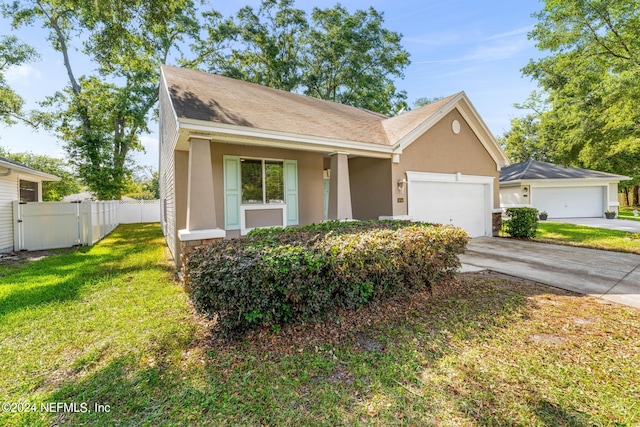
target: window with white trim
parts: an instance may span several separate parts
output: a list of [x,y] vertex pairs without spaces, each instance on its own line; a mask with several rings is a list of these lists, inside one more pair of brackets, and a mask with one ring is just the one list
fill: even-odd
[[19,180],[19,184],[20,202],[38,202],[39,197],[38,192],[38,184],[39,183],[25,180]]
[[240,158],[240,168],[242,193],[241,204],[284,204],[284,161],[274,160]]

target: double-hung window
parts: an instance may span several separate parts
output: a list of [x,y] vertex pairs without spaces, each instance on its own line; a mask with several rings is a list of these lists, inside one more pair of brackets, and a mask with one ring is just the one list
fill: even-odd
[[248,159],[242,158],[240,161],[242,196],[241,202],[243,205],[252,204],[285,204],[284,187],[284,161],[272,160]]
[[264,217],[271,217],[274,211],[281,210],[284,217],[283,226],[298,225],[298,173],[296,160],[285,160],[263,159],[225,155],[223,159],[224,193],[225,230],[233,230],[242,229],[242,225],[247,223],[245,213],[251,211],[251,216],[255,218],[262,211],[270,211],[264,213]]

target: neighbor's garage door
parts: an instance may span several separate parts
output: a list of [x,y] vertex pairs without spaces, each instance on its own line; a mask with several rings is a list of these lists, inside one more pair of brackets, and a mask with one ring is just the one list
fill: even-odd
[[590,217],[602,217],[603,213],[603,186],[588,187],[532,188],[532,205],[540,211],[546,211],[551,218]]
[[473,237],[491,235],[491,187],[492,177],[477,177],[454,175],[448,175],[408,172],[408,214],[414,220],[445,224],[451,224],[463,228]]

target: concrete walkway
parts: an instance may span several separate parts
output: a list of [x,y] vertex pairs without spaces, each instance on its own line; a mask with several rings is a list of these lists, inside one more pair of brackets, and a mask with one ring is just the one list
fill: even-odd
[[601,298],[634,307],[640,308],[640,255],[613,252],[501,238],[477,238],[470,241],[465,254],[460,256],[463,266],[462,271],[473,271],[477,269],[487,269],[568,290]]
[[640,221],[622,219],[590,218],[550,218],[546,222],[570,223],[572,224],[600,228],[632,232],[640,232]]

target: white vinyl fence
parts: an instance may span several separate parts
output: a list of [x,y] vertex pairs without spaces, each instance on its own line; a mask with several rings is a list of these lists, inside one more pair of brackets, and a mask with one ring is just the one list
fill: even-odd
[[160,205],[158,200],[141,202],[95,201],[86,201],[73,203],[55,202],[21,203],[23,202],[13,201],[14,241],[14,250],[40,250],[69,247],[77,245],[89,246],[94,244],[112,231],[120,223],[158,222],[160,217]]
[[118,210],[118,221],[120,224],[141,223],[156,222],[160,222],[160,200],[136,200],[134,201],[119,201]]

